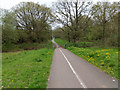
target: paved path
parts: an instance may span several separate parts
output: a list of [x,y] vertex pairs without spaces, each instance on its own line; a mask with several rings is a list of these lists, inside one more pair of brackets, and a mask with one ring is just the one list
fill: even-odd
[[54,42],[54,40],[52,41],[56,46],[57,47],[54,52],[52,66],[51,65],[51,70],[48,82],[48,88],[118,88],[118,81],[105,73],[100,70],[96,67],[84,60],[67,50],[59,47],[59,45]]

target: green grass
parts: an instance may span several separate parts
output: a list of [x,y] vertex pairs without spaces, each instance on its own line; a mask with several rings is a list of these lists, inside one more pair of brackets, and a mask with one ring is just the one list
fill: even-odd
[[[80,48],[71,46],[71,47],[66,48],[69,50],[78,56],[79,56],[84,59],[88,61],[90,63],[96,66],[102,70],[103,71],[118,79],[120,79],[118,75],[118,49],[116,48]],[[120,62],[119,65],[120,67]]]
[[68,43],[68,41],[57,38],[56,37],[55,42],[61,46],[63,46]]
[[49,74],[50,72],[50,66],[52,62],[53,51],[54,51],[53,49],[43,48],[44,49],[35,50],[25,51],[17,52],[3,53],[2,56],[3,54],[2,67],[2,86],[5,88],[46,88]]

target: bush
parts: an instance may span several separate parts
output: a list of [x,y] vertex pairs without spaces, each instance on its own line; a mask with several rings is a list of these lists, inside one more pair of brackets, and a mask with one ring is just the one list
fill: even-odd
[[84,48],[86,47],[90,47],[93,46],[94,43],[92,42],[82,42],[78,43],[67,43],[64,45],[65,47],[66,48],[71,46]]
[[3,30],[2,33],[2,42],[5,43],[18,43],[16,42],[20,39],[19,38],[18,34],[16,30]]
[[50,49],[54,47],[52,47],[53,45],[51,41],[44,43],[26,43],[16,44],[8,43],[4,43],[2,46],[2,52],[7,52],[14,51],[27,50],[33,50],[34,48],[34,50],[43,48],[47,48]]
[[17,45],[9,43],[5,44],[7,43],[3,44],[2,45],[2,52],[3,52],[16,51],[21,49],[17,46]]

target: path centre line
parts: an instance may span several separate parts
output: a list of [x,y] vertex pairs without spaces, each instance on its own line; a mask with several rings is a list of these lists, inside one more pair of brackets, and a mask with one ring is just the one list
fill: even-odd
[[60,51],[64,57],[72,71],[75,75],[79,82],[82,86],[83,88],[87,88],[87,87],[80,78],[79,76],[74,69],[69,61],[60,48],[59,49]]

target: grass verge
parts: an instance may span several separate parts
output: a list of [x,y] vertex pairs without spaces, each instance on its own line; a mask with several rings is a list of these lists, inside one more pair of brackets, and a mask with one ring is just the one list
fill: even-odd
[[84,59],[88,61],[90,63],[96,66],[102,70],[103,71],[118,79],[119,79],[118,72],[118,49],[116,48],[79,48],[71,46],[71,47],[66,48],[69,50],[78,56],[79,56]]
[[49,74],[50,72],[50,66],[52,62],[53,51],[54,51],[53,49],[43,48],[43,49],[27,51],[16,52],[4,53],[3,52],[2,69],[2,84],[3,88],[46,88]]
[[[75,54],[80,57],[84,59],[90,63],[96,66],[102,70],[103,71],[114,77],[118,79],[120,79],[119,72],[120,67],[117,66],[120,66],[120,62],[118,62],[118,56],[120,56],[120,55],[118,55],[119,53],[118,48],[108,48],[102,47],[98,48],[90,47],[88,49],[88,46],[91,46],[89,42],[88,43],[87,41],[85,46],[82,46],[82,45],[84,45],[85,44],[78,43],[78,47],[76,44],[72,44],[64,40],[58,39],[54,40],[59,44],[61,45],[65,45],[65,43],[67,43],[65,47],[67,49]],[[81,49],[80,46],[80,45],[83,47]],[[83,48],[84,47],[85,47],[87,48]]]

